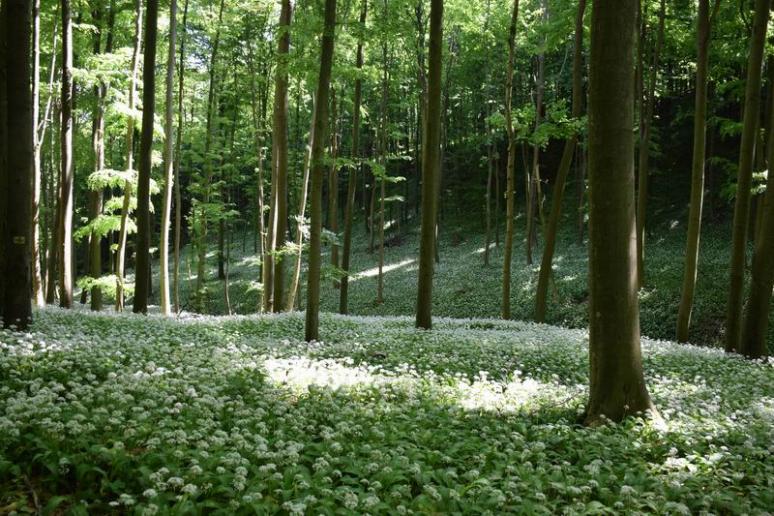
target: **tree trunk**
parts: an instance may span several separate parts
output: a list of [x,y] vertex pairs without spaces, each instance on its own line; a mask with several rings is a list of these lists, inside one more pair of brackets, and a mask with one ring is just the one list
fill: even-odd
[[[336,236],[339,230],[338,217],[338,168],[336,162],[339,150],[339,141],[338,108],[335,89],[331,88],[331,119],[330,142],[331,148],[330,157],[331,163],[328,180],[328,229]],[[338,246],[335,240],[331,244],[331,264],[334,268],[338,268],[339,264],[339,259]],[[333,284],[334,288],[338,288],[339,284],[338,280],[334,279]]]
[[176,57],[176,34],[177,0],[170,0],[170,19],[167,64],[165,83],[165,131],[164,154],[164,182],[161,227],[161,234],[159,251],[160,267],[159,283],[160,299],[160,307],[162,314],[166,316],[170,315],[170,298],[168,275],[168,255],[170,222],[174,176],[174,158],[173,153],[174,125],[174,73]]
[[32,113],[33,127],[32,134],[33,156],[33,168],[31,212],[31,235],[32,299],[39,308],[45,304],[41,269],[40,238],[40,226],[39,222],[40,212],[41,178],[40,143],[38,125],[40,121],[39,105],[40,97],[40,0],[32,0],[32,21],[33,25],[32,42],[33,67],[32,72]]
[[513,80],[515,57],[515,43],[518,15],[519,0],[514,0],[508,40],[509,53],[506,77],[505,100],[505,111],[508,147],[506,186],[506,227],[504,247],[501,312],[502,319],[509,319],[511,315],[510,300],[512,257],[514,230],[515,204],[514,200],[515,180],[516,141],[512,114]]
[[416,311],[416,327],[430,330],[432,326],[432,294],[434,267],[436,218],[437,204],[437,186],[440,170],[441,91],[442,73],[443,17],[443,0],[431,0],[429,57],[427,106],[426,111],[423,147],[422,208],[420,249],[419,254],[418,291]]
[[[358,39],[356,58],[356,64],[358,71],[355,81],[354,90],[354,100],[352,116],[352,143],[351,158],[353,163],[349,170],[347,197],[341,266],[345,274],[342,278],[340,286],[339,310],[340,314],[348,314],[348,292],[350,269],[350,259],[352,240],[352,222],[357,186],[357,172],[360,166],[359,162],[360,156],[360,111],[362,96],[362,79],[360,73],[364,64],[362,31]],[[361,31],[365,29],[367,13],[368,0],[361,0],[360,27]]]
[[601,424],[606,420],[619,421],[627,416],[654,409],[644,381],[641,359],[636,260],[636,234],[634,203],[634,142],[631,130],[633,126],[633,94],[636,16],[636,0],[595,0],[591,26],[591,62],[589,86],[589,140],[590,232],[589,258],[590,324],[589,350],[590,360],[590,395],[584,419],[587,425]]
[[31,89],[31,65],[30,61],[31,39],[31,9],[30,0],[5,0],[0,23],[4,40],[0,42],[5,47],[3,67],[5,75],[4,87],[5,105],[0,120],[5,126],[5,131],[0,132],[0,137],[6,138],[13,134],[13,151],[6,150],[5,163],[0,157],[0,168],[6,165],[2,187],[5,195],[3,206],[6,211],[2,216],[5,220],[2,237],[4,285],[3,289],[2,314],[4,327],[14,326],[17,330],[26,330],[32,319],[31,308],[31,296],[32,286],[30,264],[30,252],[33,158],[33,119]]
[[311,213],[310,244],[308,270],[307,300],[305,323],[305,341],[319,341],[319,308],[321,261],[322,194],[325,165],[323,161],[324,153],[324,136],[327,130],[328,98],[334,47],[336,12],[336,0],[325,0],[324,29],[321,48],[320,67],[315,108],[311,162]]
[[5,302],[6,280],[5,270],[7,254],[6,250],[7,246],[6,241],[8,235],[7,228],[8,177],[7,158],[7,113],[8,105],[6,93],[7,75],[6,52],[6,20],[8,6],[7,2],[1,2],[0,7],[0,317],[2,317],[5,310]]
[[[642,287],[644,283],[644,257],[645,235],[645,222],[647,211],[647,206],[649,175],[649,152],[651,133],[651,126],[655,102],[655,93],[660,55],[664,39],[665,11],[665,0],[660,0],[659,23],[656,46],[654,50],[649,72],[647,88],[641,101],[644,103],[641,112],[638,176],[636,221],[637,225],[637,258],[638,286]],[[644,79],[644,69],[641,75]]]
[[185,49],[188,8],[189,1],[185,0],[182,27],[178,71],[178,96],[177,131],[176,148],[174,156],[174,180],[175,202],[175,219],[173,261],[173,303],[175,314],[181,311],[179,296],[179,276],[181,237],[182,213],[182,203],[180,169],[181,165],[182,144],[184,113],[183,103],[185,67]]
[[[381,305],[384,301],[384,277],[383,273],[385,252],[384,247],[385,211],[386,182],[387,170],[387,161],[386,157],[387,151],[387,107],[389,87],[388,62],[388,56],[387,43],[383,41],[382,48],[383,65],[382,88],[380,111],[379,144],[379,160],[382,168],[380,179],[380,198],[379,221],[379,254],[376,303]],[[387,15],[387,0],[384,0],[385,15]]]
[[128,222],[134,179],[134,133],[135,125],[134,114],[136,103],[136,87],[139,64],[139,59],[142,36],[142,0],[135,0],[135,27],[133,44],[132,65],[128,103],[129,111],[129,117],[127,121],[126,146],[126,170],[127,178],[124,184],[124,191],[116,260],[116,294],[115,307],[116,311],[122,311],[124,307],[124,281],[126,246],[128,234]]
[[61,120],[60,134],[61,142],[59,217],[58,238],[57,237],[60,298],[60,306],[71,309],[73,301],[73,260],[72,229],[73,207],[73,158],[72,154],[73,128],[73,100],[74,88],[72,80],[73,54],[73,44],[70,0],[61,0],[62,19],[63,63],[62,69]]
[[688,233],[686,249],[686,257],[680,303],[678,311],[677,338],[678,342],[686,342],[688,338],[696,282],[700,240],[701,223],[703,206],[706,133],[707,97],[708,78],[710,23],[709,0],[699,0],[699,7],[697,23],[697,57],[696,86],[694,118],[693,150],[690,207],[688,221]]
[[[560,222],[565,186],[574,156],[578,138],[578,134],[574,134],[566,141],[556,178],[549,221],[544,237],[545,242],[538,281],[536,298],[535,321],[540,322],[545,322],[548,286],[551,275],[553,258],[558,228]],[[586,4],[586,0],[579,0],[575,22],[575,33],[573,61],[572,117],[577,120],[582,114],[583,90],[583,35],[584,25],[583,21]]]
[[769,15],[770,0],[756,0],[752,35],[748,60],[742,134],[741,138],[733,228],[730,270],[730,284],[727,311],[725,349],[729,353],[738,350],[741,330],[742,308],[747,242],[747,228],[750,211],[750,204],[752,180],[752,170],[760,110],[761,92],[761,69]]
[[150,260],[150,234],[151,230],[150,217],[150,176],[152,165],[152,152],[155,106],[155,70],[158,12],[158,0],[147,0],[146,7],[146,30],[143,69],[143,110],[137,195],[137,224],[135,270],[135,292],[133,306],[133,313],[147,313],[151,277]]

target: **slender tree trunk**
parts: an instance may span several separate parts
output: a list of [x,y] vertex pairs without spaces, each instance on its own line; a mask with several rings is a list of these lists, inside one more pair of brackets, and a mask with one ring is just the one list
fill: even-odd
[[[330,136],[331,154],[330,158],[331,162],[328,185],[328,222],[329,230],[336,236],[339,230],[338,217],[338,168],[336,162],[339,150],[339,139],[338,108],[335,89],[331,88],[331,125]],[[338,268],[339,261],[338,245],[335,240],[331,244],[331,264],[334,268]],[[338,288],[339,284],[338,280],[334,279],[333,284],[334,288]]]
[[[358,71],[355,81],[354,90],[354,98],[352,120],[352,146],[351,157],[353,164],[349,170],[346,210],[345,212],[343,245],[342,254],[342,268],[345,274],[342,278],[340,288],[339,310],[340,314],[348,314],[348,292],[350,269],[350,259],[352,240],[352,222],[357,186],[357,172],[360,166],[359,162],[360,156],[360,111],[362,96],[362,79],[360,73],[364,64],[362,31],[358,39],[356,58],[356,64]],[[367,12],[368,0],[361,0],[360,26],[361,32],[365,27]]]
[[707,73],[709,61],[708,56],[710,32],[710,17],[709,0],[699,0],[699,7],[697,23],[697,61],[693,145],[691,190],[686,257],[680,303],[678,311],[677,338],[678,342],[686,342],[688,338],[697,275],[704,190],[704,182],[708,77]]
[[636,0],[595,0],[591,26],[591,63],[589,87],[589,118],[590,243],[589,250],[590,331],[589,344],[590,366],[590,392],[584,420],[587,425],[601,424],[606,420],[619,421],[625,417],[647,411],[655,411],[644,381],[641,358],[638,297],[636,281],[636,232],[634,202],[634,140],[630,129],[634,124],[633,107],[633,83],[636,17]]
[[[574,134],[566,141],[556,178],[549,221],[544,237],[545,241],[538,282],[536,298],[535,321],[540,322],[545,322],[548,288],[550,278],[558,228],[560,221],[566,181],[571,167],[579,135]],[[579,0],[575,22],[575,32],[573,66],[572,117],[578,119],[582,114],[583,84],[583,35],[584,25],[583,21],[586,4],[586,0]]]
[[285,273],[286,269],[284,256],[287,231],[288,205],[287,207],[288,189],[288,72],[287,68],[290,44],[290,30],[293,6],[289,0],[283,0],[279,24],[281,36],[278,43],[277,60],[275,76],[275,91],[273,121],[274,154],[272,158],[276,172],[276,193],[270,216],[272,228],[271,233],[273,240],[271,250],[277,252],[273,258],[273,285],[272,308],[275,313],[283,310],[285,297]]
[[61,114],[62,118],[60,131],[61,143],[59,216],[58,239],[58,258],[60,297],[60,306],[71,309],[73,301],[73,260],[72,229],[73,207],[73,158],[72,154],[73,126],[73,99],[74,89],[72,77],[73,57],[73,44],[70,0],[61,0],[62,22],[63,60],[62,75]]
[[325,19],[320,61],[320,70],[316,97],[311,164],[311,218],[307,294],[306,298],[305,341],[319,341],[319,313],[321,254],[322,205],[322,190],[324,174],[324,136],[327,130],[328,98],[334,47],[336,12],[336,0],[325,0]]
[[147,0],[146,19],[146,30],[143,69],[143,110],[137,195],[137,221],[135,275],[135,292],[133,306],[133,313],[147,313],[151,277],[150,260],[150,176],[152,165],[152,151],[155,105],[155,75],[158,5],[158,0]]
[[40,99],[40,0],[32,0],[32,21],[33,25],[32,42],[33,67],[32,74],[32,119],[34,124],[32,133],[33,155],[33,179],[31,209],[31,232],[32,290],[32,298],[37,306],[42,307],[45,303],[41,270],[40,239],[40,226],[39,222],[40,212],[41,178],[40,145],[38,125],[40,121],[39,105]]
[[129,117],[127,121],[126,146],[126,170],[127,178],[124,184],[124,190],[116,260],[116,302],[115,307],[116,311],[123,311],[124,305],[124,281],[126,246],[128,235],[128,222],[134,179],[134,143],[136,92],[142,34],[142,0],[135,0],[135,27],[133,44],[132,65],[128,103],[129,111]]
[[[376,303],[381,305],[384,301],[384,277],[383,273],[385,252],[384,245],[385,207],[387,164],[386,156],[387,152],[387,107],[389,87],[388,62],[387,42],[383,42],[382,46],[383,66],[382,89],[380,112],[379,145],[379,158],[382,169],[380,179],[379,242],[379,254]],[[387,14],[387,0],[384,1],[385,14]]]
[[30,253],[33,158],[33,118],[31,90],[31,65],[30,61],[31,39],[31,0],[5,0],[0,17],[0,26],[2,37],[5,41],[0,42],[5,48],[3,65],[5,77],[5,89],[0,83],[0,89],[4,89],[5,105],[0,116],[0,123],[4,123],[6,132],[0,135],[4,139],[13,135],[13,150],[6,147],[5,160],[0,159],[0,168],[6,165],[1,186],[5,193],[2,205],[7,212],[1,215],[5,220],[2,237],[3,257],[3,284],[2,314],[4,327],[14,326],[19,330],[26,330],[32,319],[31,308],[32,284],[30,266]]
[[437,209],[437,189],[436,184],[439,179],[440,167],[441,97],[443,29],[443,0],[431,0],[429,57],[427,106],[426,111],[423,146],[422,209],[421,230],[416,315],[416,327],[430,330],[432,326],[432,293],[434,268],[436,215]]
[[183,102],[184,92],[185,60],[185,49],[188,9],[189,1],[185,0],[182,27],[178,71],[178,98],[177,127],[176,149],[174,155],[175,222],[173,256],[173,304],[175,313],[179,313],[181,309],[179,295],[179,275],[180,257],[182,214],[181,174],[180,170],[181,164],[182,145],[184,114]]
[[162,314],[166,316],[170,315],[170,297],[168,276],[169,258],[168,260],[170,220],[174,177],[174,157],[173,152],[174,126],[174,73],[176,57],[177,0],[170,0],[170,19],[167,64],[165,83],[165,131],[164,154],[164,182],[161,227],[161,234],[159,251],[160,265],[159,285],[160,297],[160,306]]
[[[55,139],[52,134],[50,138],[49,166],[51,182],[49,193],[48,206],[57,206],[54,211],[48,233],[50,233],[50,243],[48,246],[47,267],[46,304],[54,304],[56,300],[58,273],[57,268],[58,264],[59,246],[58,247],[60,211],[57,205],[59,196],[59,188],[57,166],[54,162],[55,150]],[[61,130],[61,115],[60,102],[55,105],[53,118],[54,126],[52,133],[59,134]]]
[[512,257],[515,209],[514,203],[516,150],[517,146],[512,116],[513,81],[515,58],[515,40],[518,16],[519,0],[514,0],[508,40],[509,53],[506,77],[505,100],[505,111],[508,147],[506,186],[506,227],[505,231],[501,312],[502,319],[510,319],[511,313],[510,300]]
[[748,220],[750,215],[750,204],[752,180],[752,169],[760,110],[761,92],[761,71],[769,14],[770,0],[756,0],[752,35],[748,60],[742,134],[740,147],[733,229],[730,270],[730,284],[727,311],[725,351],[730,352],[738,350],[741,330],[743,293],[746,258]]
[[[653,54],[649,72],[647,87],[642,100],[644,104],[641,112],[638,174],[637,201],[637,258],[638,286],[643,287],[645,276],[644,265],[645,229],[649,181],[649,151],[651,135],[651,126],[655,102],[655,93],[660,55],[664,39],[665,13],[665,0],[660,0],[659,25],[656,44]],[[644,78],[644,69],[641,76]]]

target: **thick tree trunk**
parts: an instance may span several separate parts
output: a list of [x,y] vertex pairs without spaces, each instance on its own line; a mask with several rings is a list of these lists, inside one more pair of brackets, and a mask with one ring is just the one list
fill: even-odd
[[518,15],[519,0],[514,0],[508,40],[509,53],[506,77],[505,100],[505,112],[508,147],[506,185],[506,225],[504,245],[501,314],[502,319],[509,319],[511,315],[510,300],[513,241],[514,233],[515,201],[514,197],[515,185],[515,171],[516,149],[517,145],[512,117],[513,79],[515,60],[515,43]]
[[[344,222],[344,231],[341,266],[345,274],[342,278],[340,286],[339,313],[348,314],[348,292],[350,269],[350,259],[352,240],[352,222],[357,186],[357,172],[360,166],[359,162],[360,156],[360,111],[362,96],[362,79],[360,73],[364,64],[362,32],[358,40],[356,59],[356,64],[358,71],[355,81],[354,90],[354,98],[352,118],[352,143],[351,158],[353,163],[349,170],[346,208]],[[368,0],[361,0],[360,27],[362,31],[365,27],[367,12]]]
[[175,203],[175,222],[173,256],[173,305],[175,313],[179,313],[181,309],[179,297],[179,275],[180,257],[182,213],[181,174],[180,170],[181,166],[182,142],[184,114],[183,102],[185,67],[185,49],[188,9],[189,1],[185,0],[182,27],[178,71],[178,95],[177,132],[176,147],[174,159],[174,181]]
[[0,215],[6,220],[2,235],[3,259],[3,285],[2,314],[4,327],[12,326],[19,330],[26,330],[32,319],[31,308],[31,295],[32,287],[30,261],[30,252],[33,160],[33,119],[31,89],[31,65],[30,61],[31,39],[31,9],[30,0],[5,0],[0,17],[0,33],[5,41],[0,42],[5,48],[3,65],[6,81],[0,80],[0,91],[5,86],[5,92],[0,97],[5,96],[4,109],[0,109],[0,123],[5,123],[5,131],[0,131],[0,137],[5,139],[13,135],[13,149],[3,146],[7,149],[4,164],[0,156],[0,168],[7,167],[0,175],[4,180],[0,185],[5,193],[3,207],[7,212]]
[[434,267],[436,218],[437,206],[437,183],[439,179],[440,167],[441,96],[443,27],[443,0],[431,0],[430,21],[430,31],[427,103],[423,145],[422,209],[417,303],[416,310],[416,327],[430,330],[432,326],[432,294]]
[[137,224],[135,270],[135,292],[133,306],[133,313],[147,313],[151,277],[150,260],[150,176],[152,165],[152,152],[155,106],[155,73],[158,8],[158,0],[146,0],[146,30],[143,69],[143,110],[137,195]]
[[5,267],[7,255],[6,251],[7,227],[8,174],[7,161],[7,110],[8,106],[6,93],[7,89],[6,35],[6,24],[8,2],[0,2],[0,9],[0,243],[0,317],[2,317],[5,310],[5,300],[6,282]]
[[636,232],[634,202],[634,184],[633,95],[636,12],[636,0],[595,0],[591,26],[591,63],[589,87],[589,150],[590,211],[589,280],[590,302],[590,394],[584,421],[589,425],[601,424],[606,420],[619,421],[625,417],[654,409],[649,397],[642,372],[636,266]]
[[704,190],[707,100],[708,75],[707,74],[709,61],[708,56],[710,32],[710,17],[709,0],[699,0],[699,6],[697,24],[697,61],[693,145],[691,192],[688,222],[688,231],[685,266],[681,294],[681,299],[678,311],[677,338],[678,342],[686,342],[688,339],[697,275]]
[[116,260],[116,294],[115,307],[116,311],[122,311],[124,307],[124,281],[126,246],[128,235],[128,222],[134,179],[134,137],[135,123],[134,114],[136,103],[136,87],[139,64],[140,49],[142,37],[142,0],[135,0],[135,26],[133,44],[132,65],[128,103],[130,115],[127,121],[126,146],[126,170],[127,178],[124,184],[124,188]]
[[169,258],[168,260],[170,222],[174,176],[174,158],[173,154],[174,124],[174,73],[176,58],[177,0],[170,0],[170,19],[167,64],[165,83],[165,117],[164,168],[164,182],[161,221],[161,234],[159,251],[160,267],[159,281],[160,301],[160,308],[163,315],[170,316],[170,293],[168,277]]
[[74,89],[72,81],[73,53],[73,44],[70,0],[61,0],[62,20],[62,38],[63,64],[62,68],[61,121],[60,133],[61,143],[59,203],[59,222],[57,239],[60,298],[60,306],[71,309],[73,301],[73,259],[72,230],[73,208],[73,150],[72,146],[73,136],[73,99]]
[[[544,237],[545,242],[538,281],[536,298],[535,321],[540,322],[545,322],[548,289],[548,285],[550,280],[558,227],[560,221],[566,181],[571,167],[579,135],[574,134],[566,141],[555,182],[550,217]],[[584,16],[586,4],[586,0],[579,0],[575,23],[575,38],[574,43],[573,68],[572,117],[576,119],[580,117],[582,112],[583,92],[583,44]]]
[[748,221],[750,214],[750,204],[752,180],[752,170],[760,111],[761,93],[761,71],[769,14],[770,0],[756,0],[752,35],[748,60],[742,134],[740,147],[733,229],[730,270],[730,284],[727,311],[725,349],[729,353],[738,350],[741,330],[742,308],[746,255]]
[[[653,54],[649,72],[647,87],[642,100],[644,109],[641,110],[638,176],[636,221],[637,225],[637,260],[638,282],[639,288],[644,285],[645,224],[646,220],[649,179],[649,152],[651,133],[651,126],[655,102],[655,93],[660,55],[664,39],[665,11],[665,0],[660,0],[659,25],[656,44]],[[641,76],[644,80],[644,69]]]
[[325,165],[323,161],[324,153],[324,137],[326,133],[328,120],[328,98],[334,49],[336,14],[336,0],[325,0],[324,29],[321,48],[320,67],[315,108],[311,162],[311,218],[307,292],[306,300],[305,341],[319,341],[319,308],[321,263],[322,193]]

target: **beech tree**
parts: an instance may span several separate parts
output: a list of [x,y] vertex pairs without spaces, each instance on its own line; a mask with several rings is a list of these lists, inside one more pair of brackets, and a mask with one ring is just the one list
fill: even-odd
[[424,132],[422,164],[422,193],[421,202],[422,210],[416,314],[416,327],[430,330],[432,326],[432,293],[436,239],[436,226],[438,195],[437,188],[440,172],[441,99],[443,24],[443,0],[431,0],[430,21],[430,36],[428,58],[427,90],[428,90]]
[[[0,44],[5,48],[0,53],[5,55],[0,59],[5,79],[0,81],[0,122],[4,127],[0,134],[3,142],[0,146],[0,187],[3,191],[1,217],[5,220],[2,236],[2,273],[4,280],[2,295],[2,315],[4,327],[13,326],[20,330],[26,330],[32,319],[31,308],[31,295],[32,287],[30,261],[31,248],[30,244],[33,166],[33,120],[31,89],[31,0],[5,0],[0,15]],[[8,145],[8,140],[13,134],[13,145]]]
[[742,130],[736,188],[736,199],[734,211],[730,271],[730,282],[727,311],[725,348],[727,352],[738,351],[741,331],[743,294],[747,243],[748,221],[750,214],[750,205],[753,164],[760,112],[761,92],[761,70],[769,16],[770,0],[756,0],[749,51]]
[[328,118],[328,99],[334,48],[336,17],[336,0],[325,0],[324,15],[324,26],[321,41],[320,68],[316,95],[311,158],[311,187],[310,191],[311,209],[310,241],[307,280],[307,299],[305,319],[305,341],[319,341],[319,317],[321,262],[322,204],[322,191],[325,167],[324,159],[324,136],[327,130]]
[[61,115],[60,138],[60,177],[58,211],[57,247],[59,280],[60,306],[71,309],[73,301],[73,245],[72,241],[74,173],[73,158],[73,102],[74,90],[72,70],[73,66],[73,41],[70,0],[61,0],[62,26],[62,51],[63,59],[61,83]]
[[619,421],[627,416],[654,409],[643,376],[641,355],[636,260],[636,233],[634,191],[634,141],[631,129],[634,125],[633,106],[633,88],[620,86],[634,84],[634,58],[637,0],[595,0],[592,13],[589,91],[589,259],[590,325],[589,344],[590,366],[590,392],[584,420],[587,425],[596,425],[606,420]]
[[505,112],[508,148],[505,198],[506,196],[506,225],[504,242],[501,315],[503,319],[509,319],[511,315],[511,277],[515,208],[515,165],[517,146],[512,112],[513,104],[513,81],[515,58],[515,50],[519,0],[514,0],[508,38],[508,45],[509,49],[506,76],[505,101]]
[[152,165],[152,151],[155,108],[155,73],[158,12],[158,0],[146,0],[146,30],[143,69],[143,110],[137,194],[137,220],[135,274],[135,292],[133,306],[133,313],[147,313],[150,284],[150,234],[151,230],[150,221],[150,177]]

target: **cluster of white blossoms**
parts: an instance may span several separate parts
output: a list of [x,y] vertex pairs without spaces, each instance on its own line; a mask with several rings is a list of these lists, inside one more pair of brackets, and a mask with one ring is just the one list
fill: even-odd
[[303,316],[192,317],[173,322],[159,317],[108,316],[49,309],[38,312],[29,334],[0,333],[0,484],[26,489],[25,479],[46,471],[44,498],[62,495],[94,512],[129,510],[142,514],[192,511],[206,507],[237,513],[255,512],[384,514],[550,512],[663,512],[752,513],[770,510],[774,488],[772,428],[774,424],[774,366],[745,360],[713,350],[645,340],[643,348],[648,386],[667,424],[663,429],[638,419],[591,430],[575,424],[585,402],[587,378],[587,333],[519,322],[438,319],[432,332],[414,330],[410,318],[347,318],[323,314],[321,327],[325,342],[302,343]]

